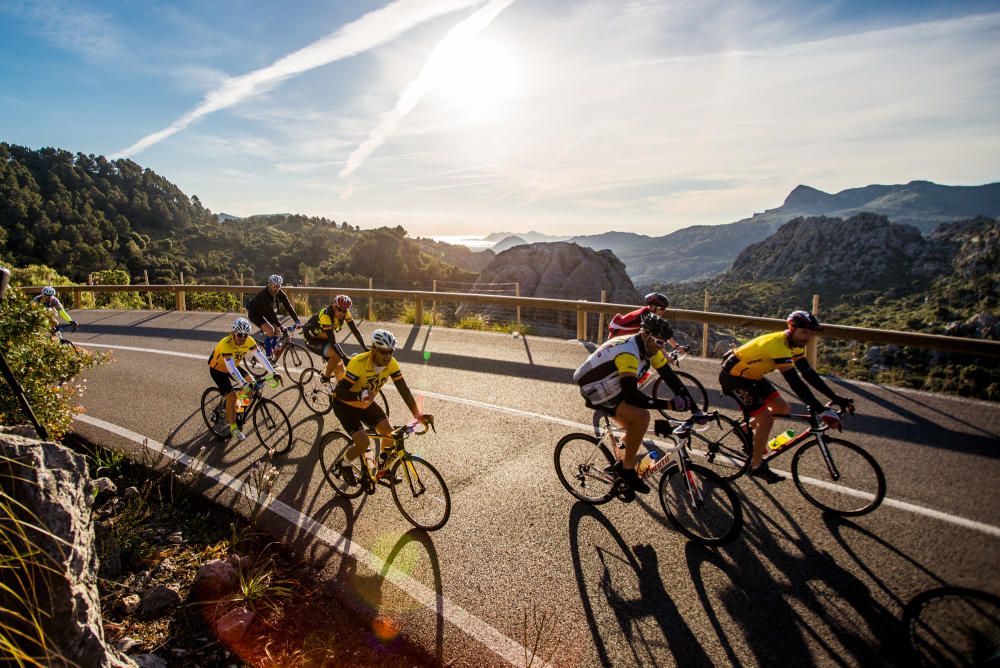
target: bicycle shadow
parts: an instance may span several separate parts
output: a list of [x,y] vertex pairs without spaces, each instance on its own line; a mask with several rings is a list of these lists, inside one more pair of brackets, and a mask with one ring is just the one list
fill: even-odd
[[[759,665],[791,665],[832,663],[842,665],[898,665],[902,652],[896,615],[875,600],[865,582],[838,564],[834,557],[814,544],[785,509],[765,490],[773,509],[765,510],[743,496],[744,518],[743,539],[732,544],[725,552],[709,550],[694,544],[687,544],[685,554],[692,580],[719,644],[733,665],[747,660],[737,652],[737,646],[751,653]],[[728,584],[720,590],[709,591],[705,580],[718,581],[720,577],[705,578],[705,570],[714,568]],[[733,619],[741,631],[737,641],[719,618]]]
[[[664,586],[657,553],[651,545],[637,545],[632,551],[608,518],[594,506],[579,501],[572,506],[569,516],[569,542],[573,567],[585,615],[601,665],[627,664],[636,665],[663,663],[666,658],[663,654],[664,646],[674,663],[690,666],[713,665],[710,659],[684,619]],[[612,539],[611,550],[596,545],[589,561],[581,543],[581,525],[585,519],[594,520]],[[625,640],[631,656],[623,656],[604,639],[612,630],[611,622],[617,623],[617,631]],[[646,637],[650,617],[663,638]],[[588,574],[595,556],[601,570],[599,580]],[[593,599],[598,591],[607,606],[595,606]]]

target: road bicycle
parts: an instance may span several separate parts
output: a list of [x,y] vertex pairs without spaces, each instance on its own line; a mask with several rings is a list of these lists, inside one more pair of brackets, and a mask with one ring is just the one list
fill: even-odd
[[64,338],[63,331],[68,329],[74,333],[79,329],[76,322],[53,325],[52,330],[51,330],[54,337],[58,340],[61,345],[66,345],[75,351],[80,351],[79,347],[69,339]]
[[[282,328],[282,333],[277,344],[268,358],[273,367],[277,370],[278,362],[282,364],[285,377],[293,377],[292,372],[315,367],[313,356],[305,346],[297,342],[291,341],[291,335],[301,326],[294,325]],[[268,373],[266,368],[257,360],[256,356],[251,355],[247,356],[247,368],[254,377],[261,378]],[[261,350],[265,350],[264,333],[258,331],[252,335]],[[301,385],[301,374],[299,377]]]
[[[658,488],[658,496],[666,517],[676,529],[693,541],[706,545],[722,545],[730,542],[740,533],[743,523],[742,509],[736,494],[728,483],[711,470],[691,462],[685,442],[690,438],[696,419],[692,417],[684,421],[675,421],[676,427],[669,435],[676,444],[639,475],[644,481],[662,470]],[[603,504],[626,492],[628,484],[615,472],[614,465],[624,457],[624,446],[613,432],[610,417],[605,411],[599,411],[602,428],[600,437],[582,433],[571,433],[560,439],[553,453],[557,476],[565,488],[577,499],[595,505]]]
[[[450,493],[444,479],[435,467],[421,457],[407,452],[404,441],[412,435],[424,435],[429,428],[420,421],[413,421],[405,425],[395,427],[390,436],[382,436],[370,428],[367,433],[373,444],[365,454],[350,463],[350,468],[353,473],[353,482],[346,479],[342,467],[347,452],[354,444],[348,435],[338,431],[328,433],[322,440],[321,460],[325,476],[337,493],[347,498],[355,498],[363,494],[373,495],[379,486],[387,486],[391,489],[394,502],[404,517],[417,528],[432,531],[442,528],[450,517],[451,507]],[[381,447],[383,440],[387,442],[386,448]],[[434,430],[432,421],[428,426]]]
[[947,586],[921,592],[904,606],[902,623],[911,654],[910,665],[918,667],[1000,666],[1000,597],[983,591],[962,587]]
[[[845,440],[827,435],[829,428],[815,412],[806,413],[774,414],[774,418],[787,418],[808,422],[809,428],[775,449],[769,448],[763,460],[768,462],[790,450],[796,449],[791,465],[792,478],[797,488],[810,503],[823,510],[842,516],[858,516],[872,512],[880,505],[886,495],[886,482],[884,472],[873,456],[860,446]],[[749,471],[752,453],[752,431],[745,419],[739,422],[726,418],[725,427],[707,444],[706,463],[726,480],[734,480]],[[837,409],[838,416],[845,413]],[[847,411],[853,413],[853,407]]]
[[[288,417],[284,410],[273,400],[263,397],[262,389],[264,380],[257,380],[247,385],[250,390],[249,396],[237,395],[236,414],[237,429],[242,430],[249,414],[253,428],[261,442],[270,454],[279,455],[287,453],[292,445],[292,428]],[[229,425],[226,418],[226,395],[216,386],[210,386],[203,392],[201,400],[201,412],[206,425],[211,433],[222,439],[228,439],[231,434]]]

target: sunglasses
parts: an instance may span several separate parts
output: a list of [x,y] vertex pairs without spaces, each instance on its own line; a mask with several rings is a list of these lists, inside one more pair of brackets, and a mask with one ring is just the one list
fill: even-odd
[[657,338],[649,335],[649,340],[653,342],[656,347],[664,347],[668,340]]
[[381,354],[387,354],[391,355],[394,351],[394,349],[380,346],[372,346],[372,350]]
[[246,334],[238,333],[233,333],[233,337],[236,338],[245,338],[249,335]]

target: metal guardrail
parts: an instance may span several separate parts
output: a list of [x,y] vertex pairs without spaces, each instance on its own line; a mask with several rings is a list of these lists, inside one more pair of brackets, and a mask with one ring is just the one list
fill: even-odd
[[[633,310],[636,305],[517,296],[362,288],[299,287],[285,286],[284,290],[290,297],[313,296],[332,298],[339,293],[348,292],[355,298],[377,298],[415,302],[415,322],[423,323],[423,302],[428,301],[491,305],[576,312],[578,320],[578,338],[586,338],[586,315],[592,313],[610,315]],[[821,338],[841,339],[871,343],[892,344],[974,355],[1000,356],[1000,341],[825,324]],[[147,292],[173,292],[176,296],[177,310],[186,310],[184,295],[189,292],[216,292],[236,294],[255,294],[264,286],[196,285],[176,285],[84,285],[58,286],[60,291],[74,295],[74,304],[80,305],[84,293]],[[786,323],[781,319],[681,309],[667,309],[667,317],[673,320],[774,331],[785,329]],[[30,295],[41,291],[41,285],[21,288]]]

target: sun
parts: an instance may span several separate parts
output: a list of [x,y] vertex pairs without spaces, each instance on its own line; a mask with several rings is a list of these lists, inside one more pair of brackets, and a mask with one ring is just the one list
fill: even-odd
[[499,43],[479,38],[473,38],[456,44],[436,63],[432,95],[439,104],[466,117],[489,117],[503,113],[515,100],[523,85],[523,74],[518,62],[510,50]]

